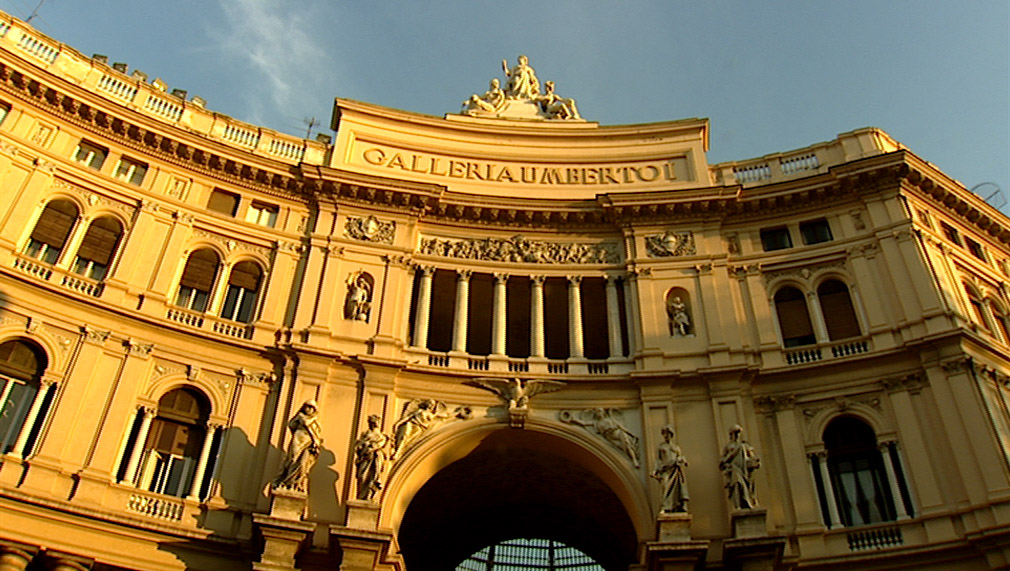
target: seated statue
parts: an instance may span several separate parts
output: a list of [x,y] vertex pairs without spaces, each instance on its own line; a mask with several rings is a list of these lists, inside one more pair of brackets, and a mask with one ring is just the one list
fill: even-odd
[[561,97],[555,93],[555,86],[553,81],[545,81],[545,93],[537,98],[543,111],[551,119],[562,119],[577,120],[581,119],[576,106],[574,99]]
[[469,99],[463,102],[463,111],[470,115],[478,115],[488,113],[494,113],[501,109],[505,101],[505,95],[503,90],[501,89],[499,80],[495,78],[490,81],[489,89],[482,95],[473,94]]

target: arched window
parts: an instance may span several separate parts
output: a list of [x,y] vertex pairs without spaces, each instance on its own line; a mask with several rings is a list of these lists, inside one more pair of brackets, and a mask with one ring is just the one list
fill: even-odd
[[1006,311],[1003,310],[1001,306],[994,301],[990,301],[989,305],[998,334],[1001,336],[1004,343],[1010,344],[1010,323]]
[[991,329],[990,325],[985,313],[985,308],[980,297],[974,288],[967,284],[963,284],[967,295],[969,305],[971,309],[971,317],[978,326],[987,331]]
[[79,211],[73,202],[63,199],[58,199],[47,204],[43,210],[35,226],[25,250],[27,255],[49,264],[56,263],[77,219]]
[[822,504],[833,503],[829,508],[833,520],[836,513],[844,526],[865,525],[907,517],[904,485],[900,478],[902,473],[895,451],[890,444],[881,447],[872,428],[862,420],[849,416],[842,416],[831,421],[824,430],[823,439],[826,452],[826,474],[829,481],[819,483],[826,497],[822,496]]
[[217,274],[219,263],[219,256],[212,249],[202,249],[192,253],[188,259],[181,278],[176,299],[176,304],[185,308],[201,312],[206,310]]
[[246,261],[236,264],[232,269],[229,276],[229,284],[220,317],[246,323],[253,321],[253,316],[262,276],[261,268],[254,262]]
[[139,484],[142,489],[169,495],[182,496],[189,494],[207,434],[207,420],[210,408],[207,399],[198,391],[188,388],[180,388],[168,392],[159,400],[156,415],[143,442],[143,458]]
[[75,273],[100,281],[105,278],[110,263],[119,243],[123,230],[119,221],[111,217],[102,217],[93,221],[86,232],[79,248],[72,268]]
[[17,444],[22,444],[26,448],[30,448],[28,440],[33,430],[38,424],[37,419],[44,418],[44,411],[37,410],[34,418],[29,418],[33,405],[39,397],[40,379],[47,365],[45,354],[37,346],[21,340],[11,340],[0,344],[0,454],[14,451],[19,454],[24,454],[25,450],[16,450]]
[[504,541],[485,547],[457,565],[456,571],[504,571],[509,570],[540,571],[559,571],[563,570],[582,571],[601,571],[605,569],[591,557],[580,550],[561,542],[549,539],[531,539],[519,538]]
[[817,292],[820,308],[823,316],[830,341],[860,336],[861,332],[848,288],[842,281],[831,279],[824,282],[818,287]]
[[787,286],[778,290],[774,297],[774,301],[784,346],[791,347],[816,343],[816,339],[803,293],[795,287]]

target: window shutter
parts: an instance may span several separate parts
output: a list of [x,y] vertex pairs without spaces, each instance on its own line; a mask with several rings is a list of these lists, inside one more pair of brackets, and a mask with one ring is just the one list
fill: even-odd
[[243,262],[238,264],[233,268],[229,277],[229,284],[252,291],[258,291],[261,272],[256,264],[249,262]]
[[108,218],[102,218],[93,222],[85,235],[77,254],[81,258],[104,265],[108,265],[116,248],[121,232],[118,222]]
[[805,300],[802,298],[776,302],[776,306],[783,339],[789,339],[814,335],[812,325],[808,314]]
[[52,202],[45,207],[32,233],[32,239],[45,243],[56,249],[62,248],[77,217],[77,208],[68,201],[61,200]]
[[216,254],[209,250],[199,250],[191,255],[184,270],[180,285],[205,292],[210,292],[213,286],[214,280],[216,276],[218,264],[218,259]]
[[210,210],[231,216],[235,215],[239,201],[239,196],[232,193],[219,190],[213,190],[206,207]]

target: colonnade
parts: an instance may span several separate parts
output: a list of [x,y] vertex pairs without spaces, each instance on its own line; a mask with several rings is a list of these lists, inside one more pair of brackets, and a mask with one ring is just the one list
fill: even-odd
[[[411,343],[414,347],[428,348],[435,267],[417,265],[416,270],[418,277]],[[543,275],[527,275],[530,282],[529,357],[546,359],[545,338],[546,319],[545,312],[551,309],[545,306],[544,286],[547,277]],[[568,358],[585,358],[586,333],[583,326],[582,275],[567,276]],[[606,276],[605,308],[599,308],[605,315],[607,326],[607,339],[610,359],[620,358],[631,351],[626,347],[622,333],[622,314],[619,295],[620,279],[614,276]],[[453,352],[466,353],[469,321],[470,282],[474,272],[469,269],[457,269],[456,280],[451,349]],[[508,356],[506,344],[507,316],[506,306],[508,273],[494,273],[491,330],[491,354],[498,356]],[[634,315],[630,310],[625,315]]]

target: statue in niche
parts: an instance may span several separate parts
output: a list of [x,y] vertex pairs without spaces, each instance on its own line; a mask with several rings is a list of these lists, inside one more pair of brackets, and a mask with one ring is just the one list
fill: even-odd
[[391,459],[396,460],[404,450],[426,431],[438,422],[452,418],[467,419],[471,417],[472,413],[469,407],[458,407],[450,412],[445,404],[439,401],[431,399],[414,399],[406,404],[399,420],[393,425],[394,439]]
[[540,86],[539,81],[533,68],[528,65],[528,58],[524,55],[519,55],[517,61],[517,65],[510,69],[506,60],[502,59],[502,66],[507,78],[506,94],[509,99],[521,99],[536,100],[540,93]]
[[368,430],[362,433],[355,444],[355,464],[357,484],[357,499],[367,501],[373,501],[374,497],[383,487],[382,477],[385,469],[386,459],[385,449],[389,441],[389,437],[381,432],[379,428],[381,421],[380,417],[376,415],[371,415],[367,417]]
[[686,305],[682,300],[680,296],[674,296],[667,302],[667,310],[669,322],[670,334],[673,335],[687,336],[690,332],[691,321],[687,309]]
[[523,428],[529,411],[529,401],[531,397],[541,393],[557,391],[566,386],[563,382],[544,380],[534,380],[524,381],[520,379],[480,378],[464,381],[464,384],[493,392],[505,403],[511,428]]
[[347,297],[345,304],[345,318],[354,320],[367,322],[369,318],[373,291],[373,281],[370,275],[364,272],[359,272],[350,275],[347,281],[348,290]]
[[469,99],[463,102],[463,111],[470,115],[492,114],[497,112],[504,106],[505,100],[505,93],[500,86],[500,82],[498,78],[493,78],[490,82],[489,89],[482,95],[473,94]]
[[288,427],[291,431],[291,437],[281,472],[272,483],[273,488],[282,488],[294,490],[301,492],[307,492],[308,475],[318,459],[322,445],[321,428],[318,419],[318,406],[314,400],[307,400],[288,423]]
[[754,448],[748,443],[742,439],[742,426],[735,425],[730,429],[729,436],[730,440],[724,448],[719,466],[723,474],[725,487],[727,491],[730,503],[733,509],[754,509],[757,505],[753,472],[760,467],[760,461]]
[[547,81],[545,84],[545,93],[537,98],[544,113],[551,119],[567,119],[576,120],[581,119],[574,99],[566,98],[561,97],[555,93],[555,85],[553,81]]
[[673,425],[666,425],[660,430],[665,441],[659,445],[657,466],[651,475],[660,482],[662,489],[662,499],[659,511],[669,513],[686,513],[689,496],[685,473],[685,469],[688,464],[686,458],[682,455],[680,447],[674,442],[675,433]]
[[638,454],[638,438],[620,423],[620,411],[615,409],[594,408],[582,410],[577,415],[567,410],[561,412],[559,417],[562,422],[574,424],[593,430],[615,447],[622,451],[632,462],[636,468],[640,466]]

